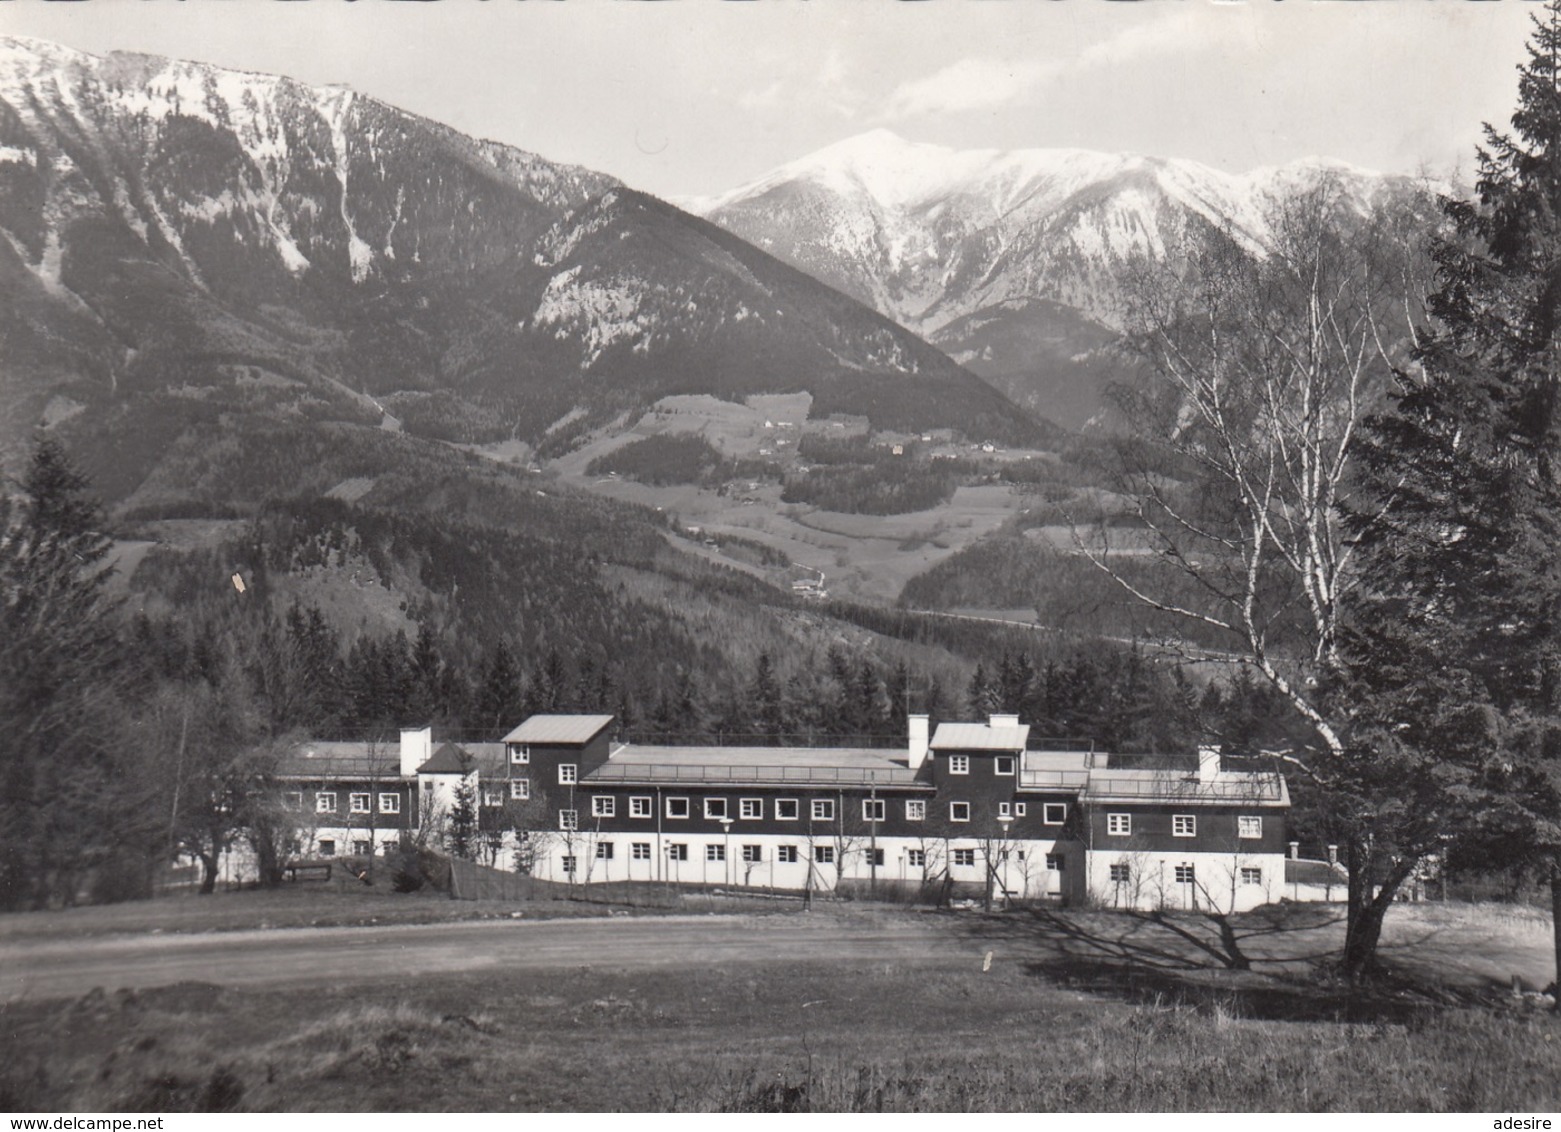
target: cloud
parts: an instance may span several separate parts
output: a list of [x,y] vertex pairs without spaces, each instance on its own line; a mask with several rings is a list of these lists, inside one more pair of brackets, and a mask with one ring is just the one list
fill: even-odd
[[1241,6],[1206,5],[1150,22],[1135,23],[1119,33],[1086,48],[1074,60],[1071,69],[1076,71],[1123,66],[1156,56],[1183,55],[1201,51],[1236,51],[1254,49],[1257,24]]
[[958,61],[928,76],[903,83],[890,94],[883,112],[884,118],[895,119],[926,115],[951,114],[1006,105],[1023,99],[1062,70],[1056,63],[969,58]]
[[1146,22],[1136,22],[1067,58],[1037,59],[965,58],[926,76],[903,82],[891,92],[879,117],[887,121],[925,115],[947,115],[1020,104],[1051,82],[1088,72],[1129,66],[1154,57],[1184,55],[1211,49],[1232,50],[1251,45],[1252,21],[1242,19],[1240,12],[1225,12],[1213,5]]
[[782,80],[776,79],[760,90],[745,90],[737,98],[738,107],[748,111],[757,111],[773,109],[781,105],[785,92]]
[[767,83],[762,81],[773,68],[755,67],[753,75],[744,78],[754,84],[738,91],[733,97],[737,107],[749,112],[771,112],[784,106],[803,108],[810,114],[825,113],[846,119],[857,118],[866,104],[866,97],[854,81],[847,55],[838,43],[814,58],[794,59]]
[[817,92],[824,108],[840,117],[849,119],[857,116],[865,102],[865,97],[853,80],[846,53],[837,42],[828,49],[821,63],[815,80]]

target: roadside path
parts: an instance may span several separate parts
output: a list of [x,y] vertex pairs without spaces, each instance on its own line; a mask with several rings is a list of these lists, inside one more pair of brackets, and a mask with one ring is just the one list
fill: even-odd
[[333,984],[452,972],[579,968],[585,966],[643,968],[762,961],[968,961],[975,947],[906,918],[888,924],[808,917],[681,916],[674,917],[536,921],[491,921],[381,927],[315,928],[178,935],[138,935],[79,940],[53,938],[0,946],[0,1001],[80,995],[92,988],[149,987],[193,980],[231,986]]

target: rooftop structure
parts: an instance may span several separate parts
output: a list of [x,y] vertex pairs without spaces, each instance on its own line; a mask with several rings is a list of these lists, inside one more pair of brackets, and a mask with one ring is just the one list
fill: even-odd
[[541,714],[532,716],[504,737],[502,742],[508,744],[585,744],[609,726],[615,718],[610,715],[586,715]]
[[1023,751],[1028,743],[1030,726],[1018,724],[1018,716],[993,716],[989,723],[940,723],[933,737],[932,746],[937,749],[971,751]]

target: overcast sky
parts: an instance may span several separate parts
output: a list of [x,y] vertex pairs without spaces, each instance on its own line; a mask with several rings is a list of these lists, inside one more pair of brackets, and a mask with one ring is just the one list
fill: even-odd
[[835,141],[881,126],[914,140],[968,148],[1084,147],[1190,158],[1233,171],[1320,154],[1391,172],[1469,170],[1483,120],[1505,125],[1512,110],[1532,2],[1292,0],[1283,4],[1170,0],[1137,4],[1084,0],[757,0],[751,3],[716,0],[444,0],[440,2],[285,0],[0,0],[0,34],[31,35],[90,51],[137,50],[292,76],[311,83],[340,83],[472,133],[610,173],[635,186],[667,196],[718,192]]

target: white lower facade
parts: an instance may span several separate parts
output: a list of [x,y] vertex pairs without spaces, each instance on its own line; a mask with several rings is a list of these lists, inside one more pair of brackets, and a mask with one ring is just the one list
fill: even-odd
[[1202,910],[1224,913],[1244,911],[1285,898],[1285,856],[1281,853],[1129,852],[1097,849],[1086,853],[1085,896],[1089,903],[1102,907]]
[[[327,862],[336,858],[364,858],[370,856],[387,856],[399,850],[403,831],[395,829],[370,830],[346,826],[311,825],[296,829],[281,847],[284,861],[302,860],[312,864]],[[259,861],[251,845],[242,837],[237,837],[219,857],[219,882],[231,885],[254,883],[260,879]],[[193,858],[181,857],[179,864],[197,863]]]
[[987,841],[980,839],[741,834],[729,835],[607,834],[583,831],[531,834],[529,872],[540,879],[562,883],[655,882],[733,886],[790,891],[830,891],[845,884],[890,883],[909,887],[950,886],[1021,900],[1050,899],[1108,907],[1234,912],[1276,902],[1284,897],[1284,854],[1148,853],[1089,850],[1075,841]]
[[402,833],[400,829],[370,829],[346,826],[331,826],[322,824],[299,829],[288,847],[290,856],[312,859],[328,859],[336,857],[361,857],[393,853],[399,848]]
[[742,886],[799,892],[832,890],[844,884],[890,883],[908,887],[955,885],[966,891],[992,889],[993,895],[1018,899],[1067,898],[1069,871],[1083,868],[1083,852],[1076,843],[1049,841],[985,841],[981,839],[762,834],[696,835],[584,832],[532,834],[530,872],[540,879],[558,882],[593,883],[628,881]]

